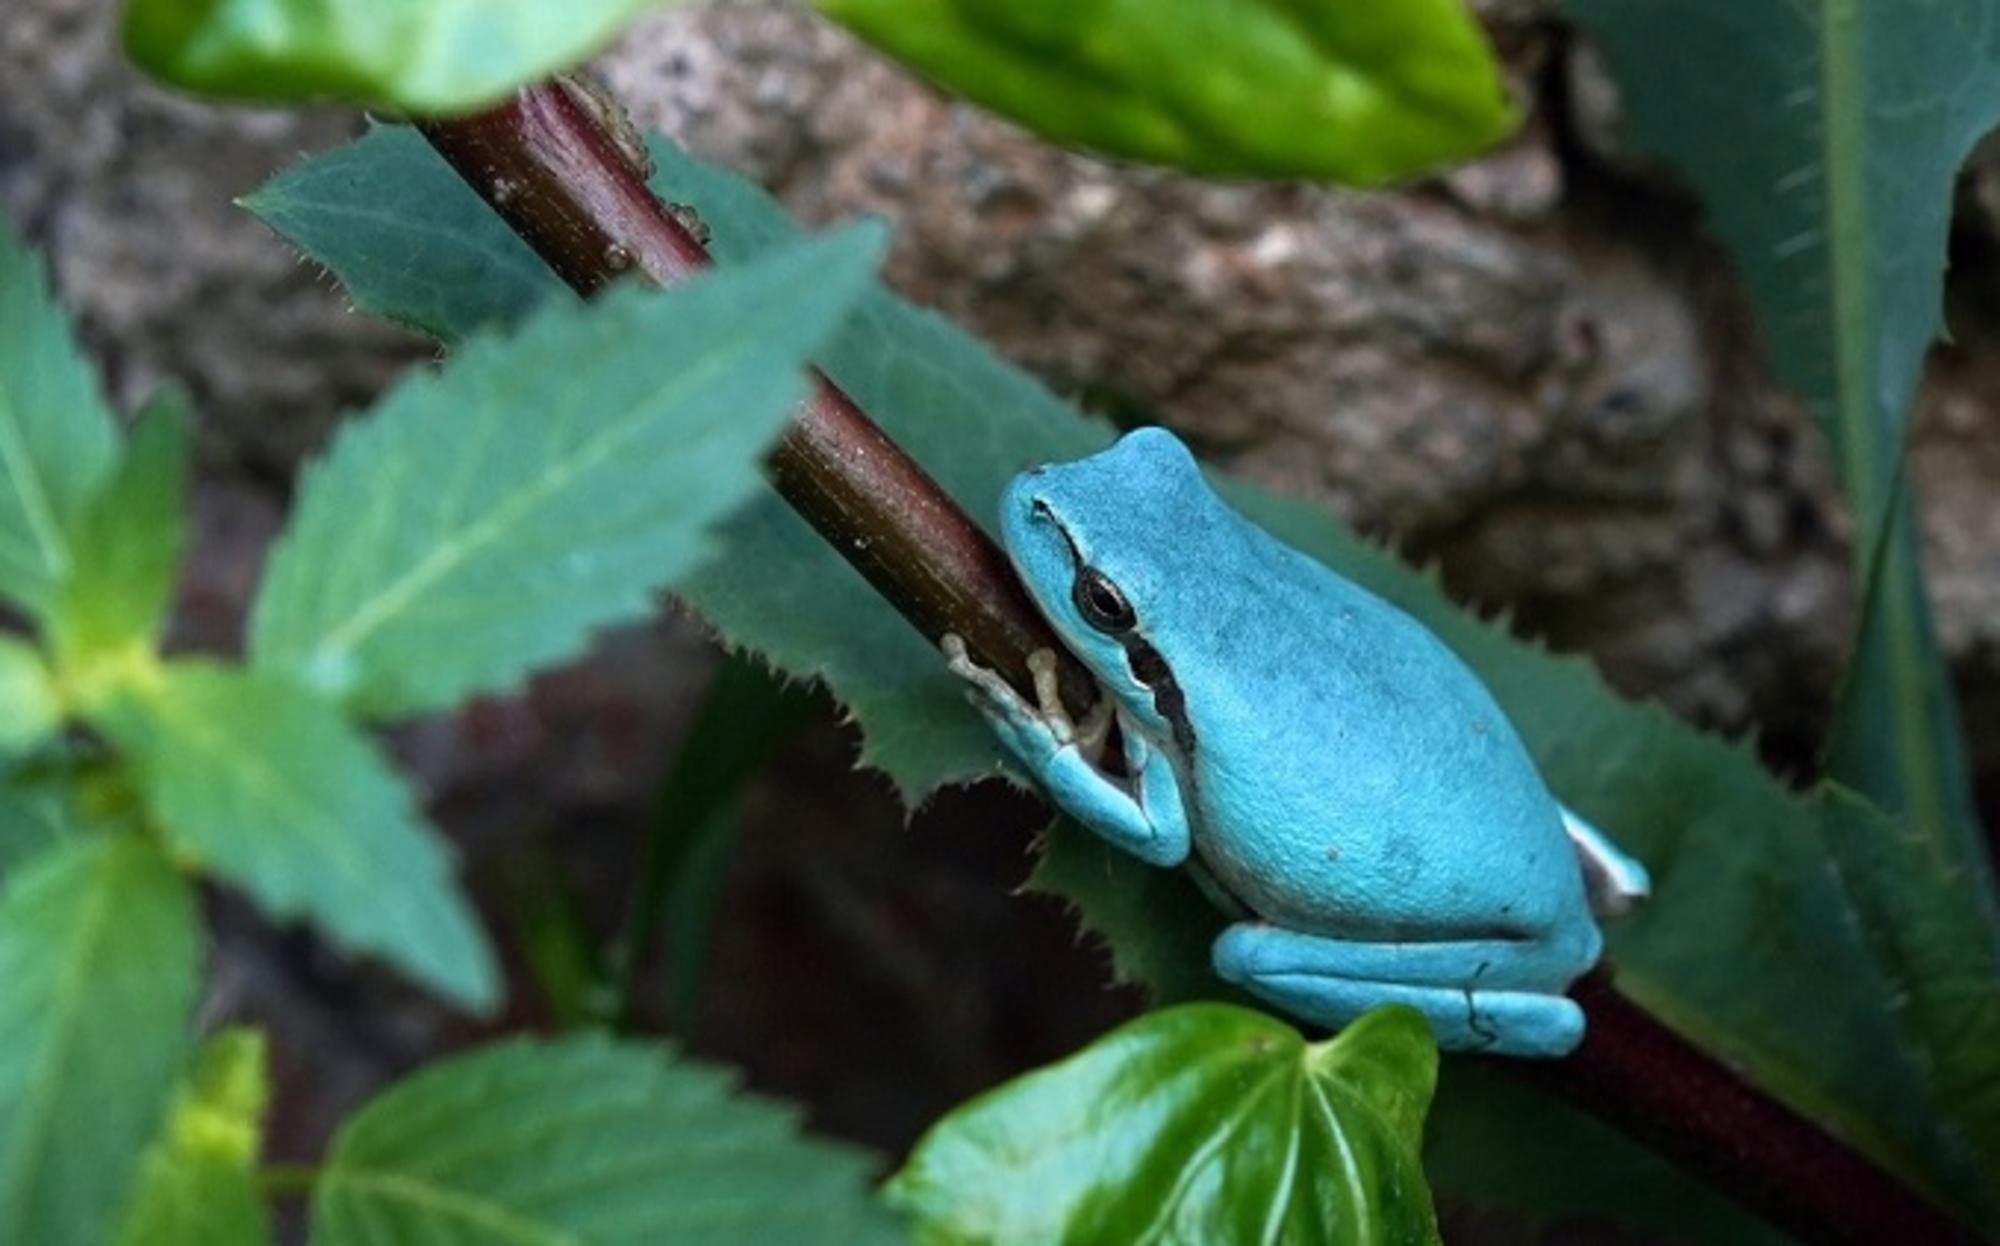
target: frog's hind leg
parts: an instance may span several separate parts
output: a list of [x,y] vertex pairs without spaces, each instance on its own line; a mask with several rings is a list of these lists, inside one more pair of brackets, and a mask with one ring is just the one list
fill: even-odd
[[1216,941],[1212,954],[1217,974],[1295,1016],[1338,1029],[1371,1008],[1388,1003],[1404,1003],[1424,1014],[1441,1046],[1450,1050],[1550,1058],[1565,1055],[1582,1039],[1585,1021],[1580,1007],[1559,992],[1595,960],[1595,939],[1571,947],[1559,941],[1488,939],[1426,943],[1372,943],[1341,940],[1254,922],[1231,925]]

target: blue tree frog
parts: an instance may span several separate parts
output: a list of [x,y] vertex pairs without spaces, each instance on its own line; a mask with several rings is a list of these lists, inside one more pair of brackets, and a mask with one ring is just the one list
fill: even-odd
[[[1444,1048],[1535,1057],[1566,1055],[1583,1037],[1584,1015],[1562,991],[1598,960],[1602,938],[1592,915],[1621,912],[1648,893],[1647,871],[1554,799],[1509,720],[1477,677],[1420,622],[1250,523],[1209,489],[1188,450],[1168,431],[1148,427],[1087,459],[1029,470],[1010,483],[1001,507],[1003,543],[1038,607],[1106,692],[1086,720],[1072,722],[1056,696],[1053,653],[1034,655],[1038,705],[971,660],[955,636],[943,642],[950,666],[1011,755],[1063,810],[1114,845],[1157,867],[1196,861],[1251,917],[1228,927],[1212,946],[1216,974],[1299,1018],[1337,1028],[1377,1005],[1400,1001],[1421,1011]],[[1118,776],[1099,765],[1114,722],[1125,765]]]

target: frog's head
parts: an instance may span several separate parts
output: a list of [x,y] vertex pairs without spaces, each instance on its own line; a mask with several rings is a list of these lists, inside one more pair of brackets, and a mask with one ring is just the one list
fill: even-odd
[[1076,462],[1039,467],[1014,479],[1000,508],[1003,541],[1020,577],[1058,634],[1124,708],[1159,736],[1174,738],[1185,754],[1193,745],[1181,689],[1173,674],[1174,638],[1182,634],[1188,587],[1198,583],[1208,519],[1217,505],[1189,451],[1170,431],[1146,427],[1128,434],[1107,450]]

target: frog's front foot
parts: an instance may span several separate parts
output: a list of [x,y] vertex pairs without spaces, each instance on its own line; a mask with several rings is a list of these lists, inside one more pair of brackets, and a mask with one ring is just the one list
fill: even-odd
[[1002,676],[973,662],[961,638],[948,634],[940,641],[950,671],[965,682],[969,698],[1023,772],[1045,790],[1053,802],[1099,835],[1150,864],[1172,868],[1188,858],[1191,837],[1170,759],[1132,730],[1122,731],[1126,776],[1114,779],[1098,765],[1116,707],[1105,693],[1080,724],[1073,722],[1059,700],[1054,654],[1044,649],[1029,659],[1039,705],[1030,705]]
[[1109,697],[1101,696],[1079,724],[1071,718],[1060,697],[1056,655],[1049,649],[1036,650],[1027,660],[1035,686],[1036,704],[1031,705],[1000,674],[973,661],[962,638],[948,632],[939,643],[951,672],[965,682],[970,699],[997,732],[1010,752],[1031,766],[1071,745],[1093,766],[1100,761],[1114,706]]
[[1232,925],[1218,937],[1211,953],[1217,974],[1296,1017],[1335,1028],[1345,1026],[1370,1009],[1390,1002],[1411,1005],[1425,1016],[1440,1046],[1446,1050],[1545,1058],[1565,1056],[1581,1042],[1586,1022],[1578,1004],[1558,993],[1593,960],[1557,943],[1487,939],[1431,943],[1374,943],[1339,940],[1255,922]]

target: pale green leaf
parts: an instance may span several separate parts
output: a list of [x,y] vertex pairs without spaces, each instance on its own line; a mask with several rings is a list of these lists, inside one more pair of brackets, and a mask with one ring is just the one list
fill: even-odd
[[644,10],[664,0],[421,0],[127,0],[123,28],[125,50],[143,69],[174,85],[217,97],[270,101],[336,100],[421,113],[462,113],[496,101],[511,90],[583,60]]
[[[1642,914],[1611,931],[1621,984],[1755,1077],[1854,1139],[1878,1159],[1977,1210],[1995,1201],[1960,1140],[1985,1128],[1949,1118],[1971,1104],[1935,1106],[1889,1003],[1912,988],[1903,968],[1882,959],[1826,864],[1826,845],[1841,839],[1828,817],[1882,818],[1793,793],[1763,770],[1748,748],[1704,736],[1655,708],[1621,701],[1586,664],[1545,653],[1450,605],[1435,582],[1347,532],[1322,511],[1240,489],[1230,495],[1288,540],[1405,607],[1438,631],[1492,686],[1563,797],[1649,864],[1658,893]],[[864,759],[888,771],[913,800],[938,783],[994,771],[998,751],[933,652],[801,521],[773,498],[742,513],[726,531],[727,564],[784,570],[764,576],[697,575],[682,582],[693,600],[729,637],[796,675],[822,677],[861,725]],[[1102,446],[1109,435],[936,317],[880,294],[869,297],[819,359],[837,381],[983,523],[1012,474],[1041,460],[1074,457]],[[1116,952],[1190,985],[1208,981],[1201,923],[1216,919],[1188,883],[1104,851],[1088,903],[1116,903],[1134,917]],[[738,262],[797,233],[762,191],[660,145],[655,189],[700,211],[723,262]],[[392,303],[425,267],[411,250],[392,263],[356,247],[338,220],[328,217],[305,245],[346,280]],[[467,190],[439,160],[428,177],[414,159],[372,186],[378,217],[419,221]],[[412,135],[377,130],[354,149],[350,176],[368,177],[360,157],[422,142]],[[488,306],[502,308],[525,294],[496,270]],[[1563,1155],[1522,1145],[1559,1179]],[[465,214],[474,238],[506,227]],[[1976,1050],[1958,1045],[1955,1056],[1976,1071]],[[1135,900],[1132,888],[1167,890]]]
[[846,1147],[800,1138],[793,1112],[734,1091],[733,1079],[719,1069],[673,1058],[657,1047],[588,1036],[549,1042],[515,1040],[429,1065],[367,1104],[341,1127],[330,1147],[313,1193],[311,1235],[315,1246],[357,1246],[361,1243],[455,1246],[653,1246],[785,1243],[789,1246],[896,1240],[866,1190],[870,1159]]
[[1501,138],[1515,122],[1492,53],[1461,0],[1400,0],[1396,3],[1346,4],[1301,0],[816,0],[819,8],[928,77],[1057,141],[1210,174],[1316,178],[1367,185],[1401,179],[1477,152]]
[[38,614],[48,607],[57,585],[71,567],[70,529],[112,465],[116,451],[116,429],[72,337],[66,318],[51,300],[42,264],[0,222],[0,596]]
[[56,649],[65,664],[81,664],[98,655],[156,641],[170,605],[186,535],[185,497],[189,455],[189,411],[184,396],[169,390],[150,402],[127,438],[120,459],[109,480],[92,499],[77,524],[73,546],[75,565],[61,586],[50,627]]
[[176,1094],[163,1135],[143,1156],[133,1200],[126,1209],[113,1240],[116,1246],[259,1246],[271,1239],[269,1218],[255,1174],[269,1092],[263,1035],[255,1031],[231,1028],[207,1040]]
[[45,1246],[99,1246],[123,1197],[142,1147],[159,1121],[187,1046],[200,964],[200,932],[192,889],[153,848],[133,836],[72,841],[8,875],[0,895],[0,1241]]
[[0,758],[28,752],[46,741],[59,727],[64,713],[59,692],[40,653],[31,645],[14,636],[0,632]]
[[440,373],[408,379],[368,417],[345,426],[327,456],[310,469],[253,611],[250,644],[255,666],[317,686],[367,716],[390,717],[447,707],[474,693],[505,690],[535,667],[579,653],[592,630],[650,614],[655,589],[713,551],[710,523],[764,487],[754,461],[804,393],[803,363],[865,285],[882,240],[879,231],[857,229],[667,291],[628,285],[587,306],[555,302],[511,336],[474,339],[453,355]]
[[931,1127],[885,1192],[891,1204],[911,1216],[919,1242],[996,1245],[1032,1242],[1342,1243],[1425,1244],[1439,1239],[1419,1160],[1420,1135],[1437,1074],[1437,1049],[1421,1016],[1401,1006],[1372,1011],[1332,1039],[1308,1044],[1292,1026],[1257,1011],[1221,1004],[1192,1004],[1150,1013],[1107,1034],[1073,1056],[996,1088],[955,1109]]
[[493,957],[472,909],[454,882],[444,844],[420,820],[409,790],[332,703],[280,679],[198,662],[161,667],[151,679],[123,689],[102,707],[97,723],[132,760],[150,810],[176,853],[242,888],[273,918],[305,918],[343,948],[377,955],[461,1005],[484,1010],[497,1002],[499,983]]

